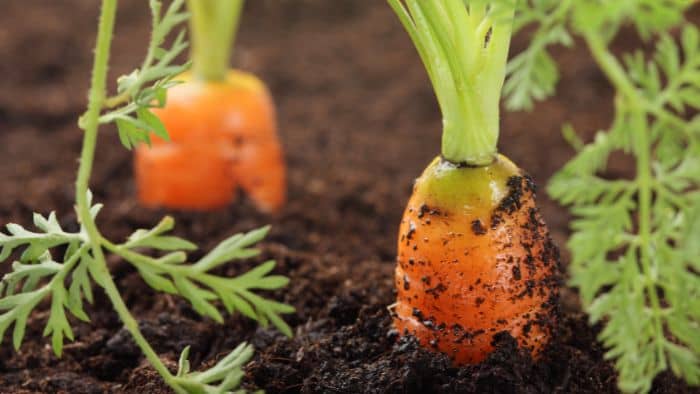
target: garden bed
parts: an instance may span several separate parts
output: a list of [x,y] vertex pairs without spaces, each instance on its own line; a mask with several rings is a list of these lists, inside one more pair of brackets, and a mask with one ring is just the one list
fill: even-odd
[[[250,341],[258,350],[247,370],[247,386],[274,392],[563,392],[615,392],[616,377],[578,305],[574,291],[562,291],[560,325],[555,341],[537,363],[517,351],[509,337],[499,337],[498,350],[483,364],[459,369],[451,367],[446,359],[418,349],[411,340],[398,342],[386,307],[394,301],[393,274],[398,223],[415,178],[439,149],[439,112],[427,79],[411,43],[384,1],[273,0],[250,2],[242,27],[234,63],[266,80],[277,102],[280,127],[289,166],[289,203],[283,213],[272,218],[259,214],[245,200],[219,213],[175,213],[178,232],[208,249],[228,235],[272,223],[273,229],[263,246],[263,257],[278,260],[277,272],[292,278],[288,288],[274,296],[297,307],[297,314],[286,317],[296,334],[291,340],[240,317],[229,318],[223,326],[199,317],[183,300],[151,291],[128,265],[112,259],[117,284],[155,349],[173,367],[182,348],[191,344],[194,367],[232,349],[239,341]],[[74,175],[81,137],[75,121],[84,106],[97,6],[89,2],[4,0],[4,12],[0,16],[0,73],[0,177],[3,181],[0,203],[0,223],[26,221],[34,207],[56,211],[67,221],[76,222],[72,211]],[[169,392],[124,331],[105,297],[98,293],[96,304],[88,309],[92,325],[77,324],[76,341],[66,345],[63,358],[57,360],[41,335],[46,314],[35,314],[23,349],[17,354],[6,341],[0,349],[0,393],[60,392],[81,393],[120,392]],[[583,51],[561,51],[564,74],[557,99],[539,105],[534,113],[504,113],[501,151],[529,170],[540,187],[573,153],[558,131],[567,120],[582,130],[593,131],[609,122],[611,91]],[[130,153],[121,148],[114,133],[104,131],[92,184],[96,199],[108,206],[98,220],[111,239],[125,238],[135,228],[153,226],[165,212],[144,209],[135,205]],[[114,75],[122,74],[140,59],[149,19],[142,0],[122,1],[115,45]],[[567,237],[568,214],[540,192],[539,203],[556,243],[563,245]],[[668,373],[656,379],[655,393],[692,392]],[[247,265],[233,265],[229,274],[241,273]],[[628,170],[623,162],[612,170],[624,175]]]

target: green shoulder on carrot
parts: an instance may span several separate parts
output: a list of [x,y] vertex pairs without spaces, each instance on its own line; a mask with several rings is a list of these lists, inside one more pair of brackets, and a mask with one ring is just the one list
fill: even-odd
[[442,154],[434,160],[417,180],[400,226],[396,275],[397,298],[394,323],[401,335],[414,335],[424,346],[446,354],[457,364],[481,362],[493,349],[494,336],[500,332],[507,332],[536,357],[551,338],[557,317],[558,277],[558,255],[535,203],[535,187],[532,179],[507,158],[496,151],[499,129],[499,102],[504,81],[515,7],[514,2],[446,0],[442,1],[388,0],[412,39],[430,76],[443,116]]
[[142,145],[136,150],[135,167],[140,201],[146,205],[188,209],[214,209],[228,204],[235,199],[237,190],[242,189],[262,211],[278,211],[284,203],[286,192],[286,168],[280,143],[278,139],[274,105],[265,85],[253,75],[228,68],[230,54],[244,0],[188,0],[191,25],[193,70],[177,78],[183,82],[169,90],[167,104],[154,112],[164,124],[170,136],[169,141],[154,136],[151,147]]

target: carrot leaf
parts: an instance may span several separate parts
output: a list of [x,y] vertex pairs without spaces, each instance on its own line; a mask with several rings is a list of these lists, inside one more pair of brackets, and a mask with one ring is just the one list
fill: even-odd
[[[271,323],[286,335],[291,336],[291,329],[278,315],[293,312],[294,308],[288,305],[269,300],[254,293],[255,290],[275,290],[286,286],[289,281],[286,277],[268,274],[275,268],[275,261],[268,261],[236,277],[223,277],[212,273],[211,271],[234,260],[247,259],[259,255],[260,251],[253,247],[267,235],[270,227],[265,227],[242,234],[236,234],[221,243],[210,252],[194,263],[187,263],[187,250],[192,250],[197,247],[188,241],[177,237],[166,235],[174,226],[173,219],[168,217],[151,230],[138,230],[124,243],[120,245],[106,244],[107,249],[122,257],[137,269],[146,283],[155,289],[184,297],[198,313],[211,318],[218,322],[223,322],[223,317],[214,303],[219,301],[229,314],[239,312],[265,326]],[[139,252],[140,249],[150,249],[166,252],[160,257],[154,258]]]
[[252,346],[246,343],[240,343],[233,351],[223,358],[211,368],[202,372],[190,372],[189,353],[189,347],[184,350],[181,355],[179,360],[177,373],[174,380],[189,393],[227,393],[231,390],[237,388],[245,375],[243,367],[252,357],[254,351]]
[[[697,109],[700,98],[700,33],[697,27],[684,21],[683,13],[691,2],[681,0],[559,1],[526,1],[516,17],[516,27],[539,25],[532,38],[533,45],[512,60],[506,90],[510,107],[526,108],[551,94],[556,82],[556,64],[546,51],[551,44],[571,44],[569,35],[581,37],[604,74],[615,88],[615,117],[609,129],[598,132],[590,143],[584,144],[571,128],[567,128],[568,139],[575,142],[577,153],[551,180],[548,190],[551,196],[569,207],[574,217],[568,246],[571,252],[570,283],[579,289],[581,300],[591,322],[605,325],[598,338],[607,349],[606,358],[613,360],[619,373],[618,385],[624,392],[649,392],[658,373],[669,370],[692,385],[700,384],[700,273],[698,260],[700,183],[700,118],[690,115]],[[608,48],[623,25],[633,25],[643,41],[655,44],[653,55],[641,49],[618,55]],[[630,155],[636,161],[636,175],[628,179],[615,179],[607,171],[611,155],[620,153]],[[680,27],[678,35],[669,34],[670,27]]]
[[163,13],[161,2],[157,0],[150,0],[153,23],[153,29],[146,56],[141,68],[118,78],[117,85],[117,95],[106,99],[103,106],[108,110],[99,117],[100,124],[116,123],[121,143],[129,150],[142,143],[150,145],[150,132],[165,140],[169,140],[168,132],[160,120],[151,112],[151,108],[161,108],[166,104],[168,88],[178,84],[177,77],[190,67],[189,63],[175,66],[174,61],[188,46],[184,28],[176,35],[172,44],[167,49],[162,46],[172,31],[186,21],[189,15],[184,10],[184,0],[173,0]]

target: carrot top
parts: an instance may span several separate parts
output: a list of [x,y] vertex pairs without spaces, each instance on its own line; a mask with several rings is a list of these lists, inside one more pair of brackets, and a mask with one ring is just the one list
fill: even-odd
[[506,68],[516,2],[509,0],[492,1],[482,0],[446,0],[442,1],[388,0],[412,39],[426,67],[440,106],[443,118],[442,156],[452,162],[478,166],[487,165],[493,161],[497,152],[497,144],[499,132],[499,104],[506,73]]
[[193,73],[197,78],[207,81],[225,81],[229,66],[229,61],[239,22],[244,0],[188,0],[187,4],[191,14],[190,23],[191,40],[192,44],[191,57],[193,64]]

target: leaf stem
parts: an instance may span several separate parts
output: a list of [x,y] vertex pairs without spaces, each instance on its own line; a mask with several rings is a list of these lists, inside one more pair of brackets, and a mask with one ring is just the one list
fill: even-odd
[[637,134],[635,139],[636,173],[636,182],[638,186],[638,198],[639,254],[641,271],[646,280],[646,291],[651,307],[656,334],[661,340],[654,341],[660,360],[666,360],[663,355],[664,335],[663,323],[661,317],[663,313],[656,285],[655,271],[652,247],[652,197],[654,189],[652,171],[652,151],[653,147],[649,138],[649,132],[646,119],[649,107],[641,93],[628,78],[622,66],[610,52],[600,37],[594,32],[585,32],[583,36],[589,47],[594,58],[610,81],[629,103],[628,107],[632,115],[632,132]]
[[[180,388],[174,380],[174,377],[160,359],[141,332],[135,319],[131,314],[124,302],[111,276],[107,275],[103,287],[108,297],[113,305],[124,325],[131,335],[150,363],[163,378],[167,384],[173,388],[179,394],[186,394],[186,391]],[[104,256],[100,248],[95,248],[100,250],[100,257],[95,256],[97,262],[104,265]]]
[[643,96],[628,77],[626,72],[622,66],[608,50],[606,45],[599,35],[594,32],[584,32],[583,36],[588,46],[596,61],[608,78],[619,91],[641,111],[647,111],[667,122],[682,131],[687,132],[686,123],[679,117],[665,110],[663,106],[666,102],[666,93],[664,92],[657,97],[652,103]]
[[[81,123],[84,133],[84,137],[76,186],[76,194],[78,218],[86,230],[87,242],[91,246],[95,260],[91,263],[98,265],[100,270],[107,270],[106,261],[102,248],[103,239],[90,212],[88,197],[89,181],[93,165],[98,132],[100,112],[103,107],[106,91],[106,82],[111,42],[116,14],[117,0],[103,0],[101,10],[89,98],[88,108]],[[126,306],[111,276],[106,273],[102,285],[125,327],[130,333],[149,361],[164,379],[169,384],[179,393],[186,393],[173,384],[173,377],[140,332],[138,325]]]
[[49,283],[47,287],[53,288],[59,284],[62,285],[67,275],[80,260],[81,255],[89,248],[87,245],[83,245],[66,261],[62,264],[61,269],[52,279]]
[[608,50],[606,44],[596,32],[585,31],[583,36],[594,58],[599,65],[606,76],[617,89],[630,101],[634,103],[639,103],[640,99],[640,94],[628,77],[623,67],[617,60]]
[[[652,258],[652,205],[653,181],[651,163],[651,155],[652,145],[649,139],[649,134],[645,119],[647,115],[645,111],[639,110],[633,120],[633,131],[638,133],[636,150],[637,164],[636,169],[639,194],[638,198],[639,216],[639,233],[640,239],[639,252],[643,273],[646,279],[647,293],[652,307],[654,323],[658,339],[663,339],[664,331],[661,318],[662,310],[656,285],[657,280],[655,272],[659,272],[655,266],[656,262]],[[659,360],[665,360],[663,346],[664,340],[656,340],[656,344]]]
[[188,7],[191,13],[190,24],[190,29],[192,45],[191,56],[193,63],[193,72],[196,77],[206,81],[222,81],[226,79],[232,47],[236,35],[244,0],[188,0]]
[[97,228],[90,214],[90,207],[88,201],[88,188],[93,165],[98,132],[100,112],[105,98],[107,73],[111,43],[114,27],[114,22],[116,14],[116,0],[103,0],[101,10],[95,54],[87,112],[83,116],[79,126],[84,130],[84,136],[76,185],[76,197],[79,219],[85,226],[90,240],[99,239]]

